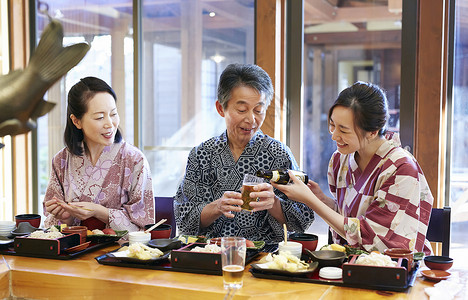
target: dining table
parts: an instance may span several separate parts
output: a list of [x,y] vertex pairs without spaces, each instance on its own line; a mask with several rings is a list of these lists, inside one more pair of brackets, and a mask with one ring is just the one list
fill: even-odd
[[[99,264],[95,258],[116,249],[120,246],[116,244],[81,255],[75,259],[63,260],[0,254],[0,299],[7,299],[25,298],[30,299],[181,299],[226,299],[227,291],[223,288],[223,276],[138,268],[132,268]],[[235,291],[233,299],[345,299],[430,299],[424,289],[434,286],[435,282],[429,281],[417,275],[413,286],[399,292],[339,286],[334,285],[259,278],[254,277],[249,270],[251,266],[247,265],[244,272],[243,287]],[[468,270],[458,269],[454,266],[450,271],[458,276],[460,282],[465,288],[456,295],[455,299],[466,299],[468,295],[466,289]]]

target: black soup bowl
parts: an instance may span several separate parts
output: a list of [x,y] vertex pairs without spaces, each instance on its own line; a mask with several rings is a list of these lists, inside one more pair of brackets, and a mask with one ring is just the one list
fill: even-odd
[[428,256],[424,257],[424,262],[427,267],[433,270],[441,270],[445,271],[451,268],[453,264],[453,259],[449,257],[443,256]]
[[330,267],[339,267],[343,264],[347,257],[346,253],[339,251],[331,250],[327,250],[311,251],[307,249],[306,248],[306,253],[311,257],[312,261],[316,261],[320,264],[319,265],[320,268],[329,266]]

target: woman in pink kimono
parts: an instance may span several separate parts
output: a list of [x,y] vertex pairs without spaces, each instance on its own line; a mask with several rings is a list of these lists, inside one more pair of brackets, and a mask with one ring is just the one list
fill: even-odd
[[286,194],[289,198],[306,204],[325,220],[331,228],[335,243],[348,244],[370,252],[374,250],[382,252],[387,248],[404,248],[431,254],[431,245],[425,238],[432,207],[433,198],[423,172],[414,157],[402,148],[395,134],[387,133],[385,128],[388,117],[386,96],[378,86],[362,82],[358,82],[341,92],[334,104],[330,109],[328,119],[330,135],[337,145],[337,150],[333,155],[329,163],[328,176],[329,187],[334,199],[327,197],[315,182],[311,181],[306,185],[292,176],[293,184],[287,185],[271,184]]
[[103,227],[119,230],[137,231],[143,229],[145,225],[154,223],[155,214],[151,175],[149,164],[140,150],[124,141],[118,127],[120,121],[116,105],[116,96],[112,88],[103,81],[94,77],[85,77],[72,87],[68,95],[67,120],[64,136],[66,147],[56,154],[52,162],[51,176],[46,193],[44,203],[47,218],[44,223],[46,227],[59,224],[78,225],[84,223],[92,224],[91,220],[99,220]]

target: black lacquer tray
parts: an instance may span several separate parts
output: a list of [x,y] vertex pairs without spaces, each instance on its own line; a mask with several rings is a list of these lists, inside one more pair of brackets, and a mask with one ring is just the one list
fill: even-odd
[[[158,261],[158,263],[150,263],[146,264],[138,263],[132,263],[128,261],[124,261],[110,255],[109,254],[115,251],[110,252],[105,254],[94,258],[99,264],[117,266],[121,267],[140,268],[158,270],[193,273],[201,274],[216,275],[222,275],[221,262],[219,260],[219,268],[207,267],[200,266],[196,268],[187,268],[184,264],[176,266],[172,266],[170,258],[163,260]],[[267,244],[261,249],[247,249],[246,256],[246,264],[251,262],[262,252],[273,252],[277,250],[277,244]],[[215,258],[214,254],[211,258]]]
[[419,266],[418,261],[410,272],[406,271],[407,259],[395,259],[398,263],[398,267],[383,267],[359,265],[354,264],[355,257],[351,255],[349,262],[342,264],[343,274],[343,279],[330,280],[319,277],[319,269],[317,268],[314,272],[299,276],[286,276],[279,273],[275,274],[254,268],[249,270],[254,277],[266,279],[303,282],[360,288],[378,290],[404,292],[411,286],[413,286]]

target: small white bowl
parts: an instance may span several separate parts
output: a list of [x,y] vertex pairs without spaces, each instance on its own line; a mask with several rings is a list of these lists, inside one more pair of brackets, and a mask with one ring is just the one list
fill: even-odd
[[151,233],[146,233],[143,231],[137,231],[133,232],[130,232],[129,235],[129,244],[138,243],[147,244],[151,239]]
[[280,254],[286,252],[288,252],[293,255],[300,259],[301,259],[302,251],[302,245],[301,243],[289,241],[285,244],[284,241],[278,244]]
[[14,228],[16,226],[16,222],[10,221],[0,221],[0,229],[3,230]]

